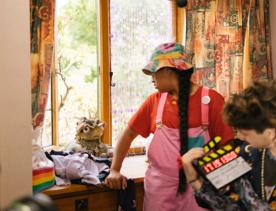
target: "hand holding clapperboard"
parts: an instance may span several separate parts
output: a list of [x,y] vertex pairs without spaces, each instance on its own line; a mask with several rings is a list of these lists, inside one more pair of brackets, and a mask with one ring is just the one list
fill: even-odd
[[227,185],[245,174],[251,170],[252,168],[242,157],[237,154],[236,147],[234,143],[235,142],[227,144],[221,148],[214,150],[214,149],[218,144],[221,140],[221,137],[216,136],[213,140],[211,140],[203,146],[204,152],[205,150],[206,155],[201,158],[197,159],[193,161],[193,165],[200,175],[207,179],[217,190]]

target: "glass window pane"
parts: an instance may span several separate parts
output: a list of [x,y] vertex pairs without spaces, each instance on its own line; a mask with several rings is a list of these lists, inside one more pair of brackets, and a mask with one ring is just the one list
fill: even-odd
[[57,89],[58,103],[58,141],[60,145],[65,145],[69,142],[74,141],[76,130],[76,123],[80,117],[92,117],[97,116],[98,95],[97,80],[98,75],[97,56],[96,5],[96,0],[57,0],[57,9],[56,23],[57,27],[56,54]]
[[[115,0],[110,0],[110,7],[111,51],[111,69],[113,73],[113,85],[111,89],[112,101],[112,141],[114,145],[120,134],[126,126],[129,119],[149,94],[154,91],[151,81],[151,78],[144,75],[141,70],[148,60],[153,49],[159,44],[172,41],[172,18],[170,1],[166,0],[141,0],[137,1]],[[133,146],[144,144],[141,137],[133,142]]]

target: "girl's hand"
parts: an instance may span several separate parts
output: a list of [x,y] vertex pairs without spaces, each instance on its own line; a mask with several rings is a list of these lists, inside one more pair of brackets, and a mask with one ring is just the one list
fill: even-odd
[[203,148],[194,148],[190,150],[181,157],[183,168],[187,179],[187,183],[190,183],[193,187],[194,189],[198,190],[201,186],[201,181],[200,183],[198,174],[192,164],[192,161],[203,156],[204,156],[205,152],[204,152]]
[[127,185],[127,182],[126,177],[125,177],[118,171],[114,170],[110,170],[110,174],[107,177],[104,182],[105,185],[112,189],[124,189],[122,190],[126,189]]

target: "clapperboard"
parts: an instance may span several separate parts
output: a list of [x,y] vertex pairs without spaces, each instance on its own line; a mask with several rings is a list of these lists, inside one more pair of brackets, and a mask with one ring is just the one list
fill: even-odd
[[204,152],[205,150],[206,155],[201,158],[194,161],[193,164],[200,175],[204,176],[217,190],[227,185],[237,179],[251,170],[253,168],[240,156],[239,156],[235,150],[236,146],[232,142],[216,150],[214,149],[222,139],[218,136],[203,146]]

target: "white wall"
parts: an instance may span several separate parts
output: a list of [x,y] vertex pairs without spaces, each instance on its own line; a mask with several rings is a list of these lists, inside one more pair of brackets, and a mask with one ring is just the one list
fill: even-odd
[[274,0],[270,0],[270,18],[271,32],[272,50],[272,65],[274,73],[274,79],[276,79],[276,1]]
[[29,53],[30,49],[29,1],[15,0],[11,1],[1,1],[0,12],[0,209],[6,206],[12,201],[17,198],[32,193],[31,154],[31,106],[30,57]]

